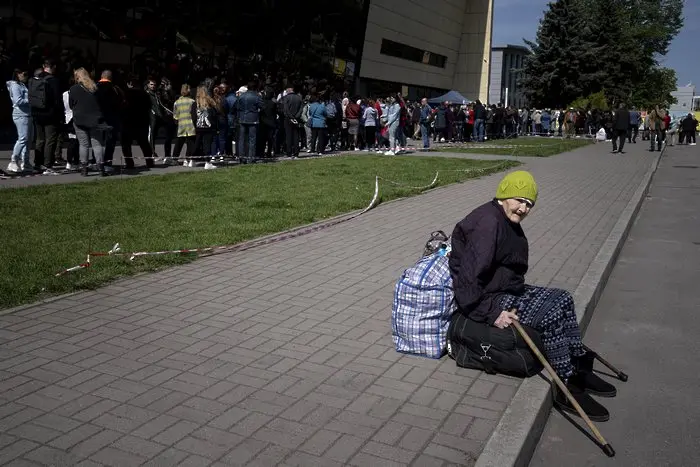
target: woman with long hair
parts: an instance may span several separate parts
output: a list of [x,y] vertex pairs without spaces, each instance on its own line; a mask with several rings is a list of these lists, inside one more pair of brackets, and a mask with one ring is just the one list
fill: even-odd
[[107,176],[109,172],[105,172],[104,157],[105,146],[112,127],[107,125],[96,95],[97,86],[86,69],[80,68],[74,71],[75,84],[69,89],[69,104],[73,114],[73,120],[79,147],[79,152],[82,176],[87,176],[89,150],[92,148],[96,162],[99,168],[101,176]]
[[229,137],[228,130],[228,118],[225,109],[226,101],[226,88],[225,84],[221,84],[214,88],[213,99],[214,99],[217,115],[217,137],[214,142],[216,149],[216,153],[220,158],[221,162],[226,154],[226,148]]
[[17,140],[14,146],[10,162],[7,168],[8,172],[21,172],[32,169],[29,159],[29,146],[32,139],[32,124],[31,109],[29,101],[28,89],[26,85],[28,79],[28,75],[26,71],[15,69],[11,80],[6,83],[11,100],[12,106],[12,118],[17,130]]
[[[216,132],[217,124],[217,118],[216,103],[214,99],[210,97],[206,86],[202,85],[197,88],[196,99],[196,118],[195,127],[196,131],[195,146],[195,154],[199,157],[211,156],[213,139]],[[216,168],[208,159],[205,163],[205,169],[211,169]]]

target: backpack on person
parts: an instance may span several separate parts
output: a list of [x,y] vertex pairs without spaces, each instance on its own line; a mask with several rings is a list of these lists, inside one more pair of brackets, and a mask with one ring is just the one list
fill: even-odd
[[196,112],[196,129],[211,129],[213,126],[212,122],[213,120],[213,112],[211,108],[205,108],[197,107]]
[[325,105],[326,113],[326,118],[332,120],[336,118],[336,108],[335,104],[331,101],[330,101]]
[[442,232],[433,233],[427,243],[424,251],[425,255],[413,266],[405,270],[396,285],[392,309],[392,336],[397,352],[412,354],[435,359],[439,359],[445,354],[447,346],[447,333],[451,317],[456,307],[448,261],[448,256],[450,249],[448,237]]
[[[456,312],[451,321],[448,331],[447,354],[454,359],[459,367],[481,370],[489,374],[503,374],[521,378],[533,376],[541,371],[543,367],[514,326],[509,326],[503,329],[484,323],[474,321],[461,312]],[[520,324],[543,354],[544,352],[541,336],[538,331],[528,326]]]
[[50,107],[49,100],[49,89],[48,80],[44,77],[33,77],[29,80],[28,87],[28,93],[30,105],[32,108],[44,110],[48,109]]

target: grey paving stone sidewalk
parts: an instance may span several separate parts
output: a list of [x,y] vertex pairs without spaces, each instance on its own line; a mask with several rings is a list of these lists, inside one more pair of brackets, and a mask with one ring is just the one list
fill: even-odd
[[[394,282],[402,271],[416,260],[430,231],[440,228],[448,231],[471,209],[491,198],[501,173],[378,207],[357,219],[312,234],[242,252],[204,258],[187,265],[120,281],[108,286],[0,316],[0,465],[188,465],[305,466],[362,465],[470,465],[476,459],[521,381],[457,368],[451,360],[436,361],[395,353],[391,339],[390,316]],[[539,183],[542,197],[525,226],[531,245],[530,283],[575,288],[653,159],[641,145],[632,146],[626,155],[610,155],[609,146],[601,144],[551,158],[526,160]]]

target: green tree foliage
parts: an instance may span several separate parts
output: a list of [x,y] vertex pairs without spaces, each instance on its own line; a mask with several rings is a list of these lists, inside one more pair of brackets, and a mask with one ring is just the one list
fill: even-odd
[[611,105],[628,100],[639,106],[647,106],[650,102],[669,103],[671,90],[676,88],[675,72],[659,66],[658,59],[668,52],[669,45],[683,25],[683,0],[557,0],[551,2],[540,23],[535,42],[525,41],[534,53],[525,61],[521,83],[530,102],[534,105],[544,107],[562,107],[580,98],[590,102],[589,97],[605,89],[604,100]]

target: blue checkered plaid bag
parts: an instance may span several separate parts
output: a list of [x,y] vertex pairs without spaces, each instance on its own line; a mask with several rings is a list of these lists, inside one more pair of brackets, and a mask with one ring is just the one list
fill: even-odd
[[451,317],[456,308],[450,272],[445,248],[436,253],[422,258],[413,266],[407,269],[396,284],[392,310],[392,336],[398,352],[414,354],[437,359],[441,358],[446,352],[447,333]]

